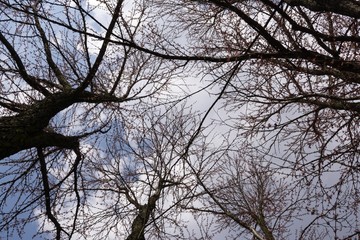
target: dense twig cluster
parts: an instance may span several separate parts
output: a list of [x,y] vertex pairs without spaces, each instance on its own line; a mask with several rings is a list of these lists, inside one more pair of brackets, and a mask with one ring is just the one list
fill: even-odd
[[[333,1],[273,0],[137,1],[82,1],[78,0],[36,1],[0,0],[0,239],[24,235],[27,226],[36,223],[38,227],[34,237],[51,235],[54,239],[119,239],[187,239],[191,237],[205,239],[220,237],[254,239],[314,239],[355,237],[359,230],[359,190],[360,34],[360,3],[356,0]],[[206,94],[208,100],[198,99]]]

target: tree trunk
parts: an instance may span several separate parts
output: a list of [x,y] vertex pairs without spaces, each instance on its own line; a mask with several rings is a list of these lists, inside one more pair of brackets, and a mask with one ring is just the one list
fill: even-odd
[[50,132],[46,130],[49,122],[57,113],[75,103],[76,99],[75,95],[70,92],[65,93],[57,93],[49,96],[29,106],[24,110],[16,115],[12,116],[8,116],[0,118],[0,159],[10,156],[20,151],[34,147],[58,146],[64,148],[74,148],[78,146],[78,138],[65,136],[58,133]]

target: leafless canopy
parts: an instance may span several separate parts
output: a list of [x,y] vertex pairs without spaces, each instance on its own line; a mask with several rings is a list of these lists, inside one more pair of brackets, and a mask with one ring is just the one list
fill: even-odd
[[315,239],[356,237],[360,230],[359,214],[360,128],[360,0],[327,1],[313,0],[168,0],[107,0],[0,0],[0,237],[9,239],[29,233],[29,226],[36,226],[31,234],[38,238],[75,239],[215,239],[219,238],[270,239]]

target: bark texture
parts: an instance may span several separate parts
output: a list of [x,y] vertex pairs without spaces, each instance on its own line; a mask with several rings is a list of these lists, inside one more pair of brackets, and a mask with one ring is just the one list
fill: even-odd
[[79,144],[79,136],[66,136],[62,134],[50,131],[47,128],[50,120],[61,111],[75,103],[82,102],[92,103],[107,102],[120,102],[123,100],[110,95],[101,95],[88,92],[78,92],[74,90],[51,94],[43,99],[27,106],[22,109],[17,115],[1,117],[0,120],[0,159],[10,156],[20,151],[36,147],[44,148],[43,147],[53,146],[68,149],[76,149]]
[[145,240],[145,228],[148,222],[151,215],[155,209],[156,207],[156,202],[160,197],[160,187],[157,192],[149,198],[148,203],[149,204],[139,205],[137,206],[138,210],[138,213],[132,224],[131,231],[130,235],[127,238],[127,240]]
[[360,18],[360,3],[359,1],[349,0],[344,0],[340,1],[336,0],[285,0],[283,1],[289,4],[289,5],[296,6],[302,6],[307,8],[313,11],[328,11],[351,17],[358,18]]

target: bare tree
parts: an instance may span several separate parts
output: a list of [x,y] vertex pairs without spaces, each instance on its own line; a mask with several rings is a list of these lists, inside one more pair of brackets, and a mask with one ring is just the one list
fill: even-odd
[[[84,195],[93,197],[85,206],[84,216],[86,220],[78,227],[91,230],[88,236],[84,233],[85,239],[93,234],[97,238],[121,238],[130,240],[141,239],[167,239],[171,238],[186,239],[190,237],[186,230],[191,227],[181,220],[181,211],[180,207],[182,202],[191,200],[198,188],[195,176],[185,162],[190,161],[204,161],[199,153],[207,151],[204,140],[194,142],[192,146],[188,147],[188,142],[197,126],[196,121],[197,117],[192,114],[185,114],[185,109],[178,111],[174,109],[170,109],[164,112],[154,110],[143,115],[141,119],[136,119],[130,122],[123,121],[117,132],[106,143],[108,151],[103,157],[94,156],[87,168],[89,169],[88,185],[84,186]],[[184,152],[188,153],[185,158]],[[197,171],[202,170],[199,166]]]
[[[275,209],[284,207],[278,197],[288,193],[299,196],[289,199],[286,206],[303,207],[306,216],[297,234],[298,238],[344,237],[357,235],[359,204],[359,82],[360,76],[359,41],[359,0],[332,1],[273,0],[241,1],[220,0],[192,1],[136,1],[32,1],[0,0],[0,158],[1,214],[0,231],[6,231],[8,239],[13,234],[21,235],[27,223],[48,219],[54,227],[51,231],[57,239],[91,235],[109,237],[113,234],[131,239],[169,236],[163,233],[167,211],[182,206],[197,206],[196,196],[203,196],[203,206],[211,206],[209,219],[220,216],[225,225],[229,221],[255,238],[275,239],[286,236],[281,212],[266,207],[260,193],[269,196]],[[215,101],[205,110],[201,120],[192,123],[191,131],[171,132],[171,128],[192,117],[180,112],[177,121],[158,124],[163,120],[145,112],[157,111],[164,106],[189,98],[203,89],[214,94]],[[209,141],[216,145],[217,141],[203,138],[208,132],[203,129],[211,113],[217,109],[222,123],[230,129],[227,135],[239,142],[248,142],[255,151],[246,158],[230,153],[231,145],[208,148],[196,145],[196,141]],[[177,196],[175,192],[182,185],[188,192],[187,180],[193,188],[196,180],[199,188],[190,195],[182,194],[178,199],[190,201],[167,206],[166,196]],[[175,158],[188,170],[181,180],[172,175]],[[107,212],[107,194],[118,200],[111,213]],[[95,212],[93,204],[98,196],[105,204]],[[192,90],[190,84],[180,85],[189,80],[196,81],[201,90]],[[219,156],[223,166],[212,172],[217,161],[208,156]],[[177,142],[165,150],[157,139],[166,139],[165,143]],[[49,224],[43,220],[38,233],[47,232]],[[249,162],[260,155],[263,162],[259,165]],[[229,172],[233,173],[229,179],[215,177]],[[229,183],[233,188],[218,188],[219,183]],[[280,176],[287,179],[279,186],[275,180]],[[243,206],[257,197],[258,204]],[[197,166],[190,156],[196,156],[201,164]],[[122,157],[127,159],[128,168],[123,168]],[[297,219],[290,210],[288,219]],[[237,197],[232,194],[234,188],[239,190]],[[202,207],[192,207],[197,211],[204,212]],[[124,224],[124,229],[117,228],[119,222]],[[236,198],[242,199],[240,204],[234,204]],[[167,153],[174,153],[176,158],[168,157]],[[165,155],[157,153],[161,148]]]
[[[185,209],[192,210],[199,219],[199,229],[207,233],[203,235],[203,239],[212,239],[211,232],[221,232],[227,230],[224,237],[231,239],[237,238],[252,239],[284,239],[290,236],[289,229],[295,216],[299,209],[301,197],[292,195],[294,191],[293,185],[271,168],[268,161],[264,159],[259,155],[250,151],[244,144],[241,148],[233,149],[228,147],[219,149],[212,152],[206,162],[208,174],[200,172],[196,175],[201,193],[197,196],[196,201],[192,201],[183,206]],[[200,223],[205,219],[217,219],[205,224]]]
[[[341,3],[316,1],[210,1],[156,1],[164,7],[160,10],[171,19],[173,24],[179,26],[179,35],[186,36],[190,44],[184,46],[183,55],[177,58],[207,62],[206,71],[213,76],[214,82],[223,87],[220,93],[223,103],[221,111],[228,114],[224,123],[231,125],[239,131],[238,138],[251,142],[256,149],[265,155],[272,156],[271,167],[280,171],[307,191],[309,204],[313,215],[298,237],[316,238],[321,236],[345,238],[348,232],[357,233],[358,200],[359,152],[359,31],[358,12],[360,8],[358,1],[345,1]],[[172,56],[180,54],[174,50]],[[165,42],[162,48],[167,48]]]
[[[141,115],[141,111],[135,111],[146,97],[155,101],[146,105],[159,104],[166,98],[165,89],[170,86],[169,80],[177,74],[176,65],[153,56],[133,49],[129,44],[111,44],[113,37],[126,39],[141,38],[142,34],[139,25],[147,21],[140,6],[124,6],[123,1],[115,1],[95,6],[83,1],[0,1],[1,23],[0,41],[1,55],[0,71],[1,75],[0,124],[1,191],[0,202],[1,215],[0,232],[6,232],[9,239],[14,234],[22,235],[25,224],[38,220],[45,214],[55,227],[53,232],[56,239],[71,238],[81,230],[77,229],[79,218],[89,197],[83,194],[84,187],[89,185],[87,175],[83,171],[93,153],[83,151],[90,148],[95,152],[104,149],[102,145],[106,138],[100,138],[118,123],[123,115]],[[101,8],[109,19],[102,21],[93,16]],[[39,233],[46,231],[48,224],[43,224],[40,228]],[[68,209],[69,204],[73,207]]]

